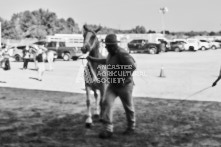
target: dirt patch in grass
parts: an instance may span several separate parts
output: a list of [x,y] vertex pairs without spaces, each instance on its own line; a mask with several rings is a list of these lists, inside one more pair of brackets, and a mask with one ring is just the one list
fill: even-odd
[[111,147],[115,146],[134,147],[199,147],[210,146],[217,147],[221,146],[221,103],[213,102],[186,101],[172,100],[166,100],[150,98],[135,98],[137,125],[136,134],[129,136],[125,136],[121,134],[126,127],[126,120],[124,111],[121,105],[116,105],[114,117],[115,132],[113,138],[106,140],[102,140],[97,137],[103,126],[99,122],[95,122],[92,129],[86,129],[84,124],[85,120],[85,95],[80,94],[56,92],[43,91],[19,89],[7,88],[1,88],[0,101],[0,146],[3,147],[73,147],[82,147],[100,146]]

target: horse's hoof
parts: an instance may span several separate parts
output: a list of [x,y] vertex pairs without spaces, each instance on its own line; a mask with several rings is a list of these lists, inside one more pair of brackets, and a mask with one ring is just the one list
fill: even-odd
[[92,128],[92,123],[87,123],[86,122],[85,127],[89,129]]

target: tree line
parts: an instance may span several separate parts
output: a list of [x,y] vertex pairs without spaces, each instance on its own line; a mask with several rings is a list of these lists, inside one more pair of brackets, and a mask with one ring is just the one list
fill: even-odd
[[[12,16],[10,20],[6,20],[0,17],[0,21],[2,25],[2,38],[9,39],[20,39],[29,38],[44,39],[47,35],[62,34],[66,34],[81,33],[81,30],[78,25],[74,20],[74,19],[70,17],[66,19],[57,17],[56,13],[52,12],[48,10],[38,9],[40,10],[30,11],[26,11],[14,14]],[[111,28],[105,26],[101,26],[102,28],[100,32],[99,31],[100,34],[117,33],[125,34],[132,33],[142,34],[149,33],[156,33],[156,31],[152,30],[148,30],[143,26],[138,25],[138,26],[128,30],[124,30]],[[205,32],[207,31],[199,32],[192,31],[188,32],[171,32],[167,30],[166,29],[165,34],[170,35],[185,35],[191,37],[193,36],[208,35],[212,36],[217,35],[221,35],[221,31],[219,32]],[[92,28],[96,28],[100,25],[87,24]]]
[[5,20],[1,17],[0,19],[2,26],[2,37],[6,39],[16,39],[29,38],[33,38],[42,39],[46,37],[46,35],[52,35],[56,33],[68,34],[75,33],[80,33],[78,24],[77,24],[72,17],[66,19],[57,17],[56,13],[52,12],[48,10],[38,9],[40,10],[32,11],[25,11],[20,13],[14,14],[13,15],[10,20]]

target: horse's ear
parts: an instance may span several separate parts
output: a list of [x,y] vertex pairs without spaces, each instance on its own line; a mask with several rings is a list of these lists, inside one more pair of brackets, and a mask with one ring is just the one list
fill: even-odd
[[86,24],[83,26],[83,27],[85,31],[88,31],[89,30]]
[[100,26],[95,30],[93,31],[96,33],[102,29],[102,27]]

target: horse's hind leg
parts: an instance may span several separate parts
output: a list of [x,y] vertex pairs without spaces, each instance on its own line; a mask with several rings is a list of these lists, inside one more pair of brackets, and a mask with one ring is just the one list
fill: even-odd
[[94,95],[96,104],[96,108],[94,117],[97,119],[99,119],[100,113],[100,98],[101,100],[99,90],[94,90]]
[[87,100],[86,98],[87,110],[87,115],[86,124],[86,128],[90,128],[92,125],[93,121],[92,121],[91,106],[91,99],[90,92],[91,88],[87,86],[86,87],[86,96]]

